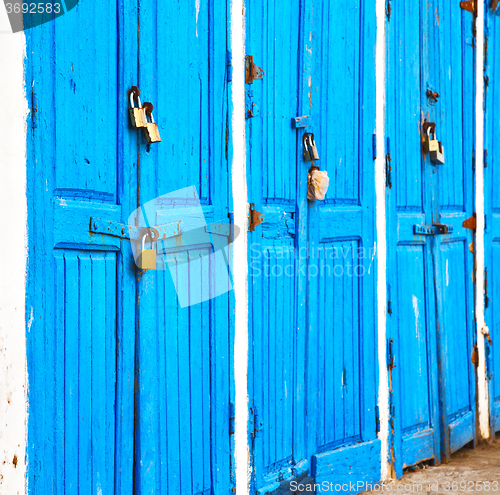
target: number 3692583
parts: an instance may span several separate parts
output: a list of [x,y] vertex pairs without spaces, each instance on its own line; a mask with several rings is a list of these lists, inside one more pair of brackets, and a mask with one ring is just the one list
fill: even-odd
[[59,14],[61,11],[61,4],[57,2],[58,3],[25,3],[6,3],[7,14],[15,13],[32,14]]

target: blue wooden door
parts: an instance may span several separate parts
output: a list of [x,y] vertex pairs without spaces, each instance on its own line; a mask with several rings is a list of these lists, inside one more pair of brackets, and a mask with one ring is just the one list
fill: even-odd
[[[116,226],[129,224],[131,213],[152,200],[155,207],[151,227],[172,220],[166,209],[179,206],[169,194],[189,186],[195,191],[203,224],[212,220],[228,222],[230,207],[228,81],[226,70],[227,32],[227,4],[201,1],[188,6],[177,2],[132,2],[97,2],[80,4],[62,18],[27,31],[27,90],[31,108],[28,137],[29,258],[27,334],[30,414],[28,432],[29,490],[37,494],[74,494],[231,493],[231,471],[232,323],[229,279],[215,298],[194,304],[207,284],[215,283],[203,263],[199,273],[180,278],[175,286],[169,270],[137,270],[128,236],[115,227],[112,235],[100,233],[90,218],[97,218]],[[163,142],[147,147],[143,134],[129,126],[127,91],[133,85],[140,86],[142,101],[152,101]],[[178,241],[178,259],[205,259],[212,246],[202,242],[187,249]],[[165,267],[166,249],[158,245],[158,265]],[[183,298],[189,300],[186,308],[178,302]]]
[[[217,283],[218,270],[212,270],[204,237],[184,242],[191,228],[204,231],[204,222],[228,221],[231,194],[228,167],[228,143],[230,114],[228,109],[229,85],[226,71],[227,33],[227,3],[205,0],[190,3],[173,1],[163,2],[150,0],[139,12],[139,61],[138,82],[144,100],[153,102],[155,118],[159,125],[162,142],[149,148],[141,141],[138,156],[138,201],[141,205],[153,203],[151,223],[158,225],[180,220],[185,232],[175,243],[176,249],[173,255],[168,243],[157,243],[158,263],[168,263],[167,256],[174,256],[179,272],[173,279],[170,270],[147,271],[138,275],[137,386],[136,392],[135,485],[137,494],[170,493],[194,494],[231,493],[231,456],[230,409],[232,366],[232,328],[229,288],[221,295],[212,299],[199,297]],[[185,188],[194,187],[197,198],[182,192]],[[186,211],[194,208],[198,213],[193,215]]]
[[[473,321],[473,255],[469,250],[473,233],[461,225],[473,212],[473,78],[472,15],[456,5],[443,2],[393,2],[388,12],[387,99],[387,195],[389,207],[388,230],[388,363],[391,380],[391,423],[394,428],[392,448],[397,473],[401,476],[403,468],[426,459],[433,459],[438,462],[449,457],[450,452],[475,439],[475,372],[471,359],[474,342]],[[445,165],[434,165],[422,148],[425,122],[435,122],[437,137],[445,146]],[[426,226],[436,231],[440,223],[449,226],[449,233],[432,235],[417,230]]]
[[294,257],[299,238],[305,246],[304,218],[298,216],[305,211],[305,196],[300,189],[304,184],[297,175],[298,149],[297,131],[291,127],[291,118],[298,114],[298,92],[299,0],[294,0],[278,6],[275,2],[252,2],[247,5],[247,29],[246,52],[254,57],[254,62],[265,71],[264,79],[246,85],[247,110],[253,110],[253,117],[247,119],[248,165],[247,183],[249,200],[263,216],[263,223],[248,234],[249,280],[249,326],[251,349],[249,368],[249,387],[252,449],[255,468],[254,487],[264,493],[279,486],[279,481],[293,475],[305,459],[304,435],[305,283],[305,279],[301,272],[301,262]]
[[136,208],[136,134],[128,129],[127,89],[136,79],[137,45],[123,43],[136,28],[136,21],[122,3],[99,1],[80,4],[65,16],[27,31],[26,87],[30,110],[28,125],[28,189],[29,265],[27,291],[27,354],[29,385],[28,458],[28,489],[32,494],[131,494],[133,486],[135,294],[135,272],[129,241],[117,237],[89,232],[91,216],[125,224],[131,209]]
[[500,197],[497,184],[499,161],[498,140],[497,136],[500,123],[500,114],[497,101],[499,96],[500,88],[496,77],[500,76],[500,66],[498,52],[495,44],[500,38],[500,20],[498,16],[499,12],[486,9],[486,33],[489,48],[485,62],[486,76],[485,95],[486,99],[485,142],[484,186],[486,222],[485,226],[485,319],[490,332],[492,344],[486,344],[487,363],[489,386],[490,424],[492,432],[500,430],[500,298]]
[[[311,115],[310,131],[314,133],[320,159],[318,163],[322,170],[326,170],[330,179],[328,192],[325,201],[308,202],[308,240],[309,244],[307,310],[307,450],[312,456],[311,473],[317,483],[365,482],[372,483],[380,480],[380,442],[377,438],[376,410],[377,338],[375,299],[376,262],[374,161],[373,136],[375,129],[375,68],[374,53],[376,30],[374,2],[358,2],[338,1],[313,3],[304,6],[304,47],[306,67],[312,71],[301,87],[301,111]],[[308,164],[300,159],[299,167],[305,183]]]
[[[374,178],[372,136],[375,124],[373,51],[375,36],[375,12],[372,4],[324,3],[313,9],[311,2],[297,0],[278,7],[272,2],[252,2],[247,6],[246,51],[266,74],[247,85],[248,199],[263,216],[263,222],[248,234],[251,356],[249,374],[251,434],[254,474],[252,490],[262,493],[273,492],[284,482],[309,472],[317,481],[378,480],[380,476],[380,452],[376,426],[374,295]],[[306,197],[309,165],[302,157],[302,137],[305,130],[315,133],[320,156],[319,164],[331,177],[326,202],[310,203]],[[352,470],[342,468],[348,462]],[[363,32],[364,44],[358,43]]]

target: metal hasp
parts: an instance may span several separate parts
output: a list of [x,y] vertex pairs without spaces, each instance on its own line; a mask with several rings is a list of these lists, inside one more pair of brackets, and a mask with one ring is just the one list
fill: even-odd
[[146,234],[145,242],[154,242],[183,234],[183,230],[181,222],[177,222],[149,227],[140,228],[107,220],[91,217],[90,222],[89,232],[97,234],[103,234],[130,240],[136,240]]
[[473,216],[472,216],[467,219],[463,221],[462,225],[463,227],[471,230],[474,231],[476,230],[476,216],[474,213]]
[[430,236],[435,235],[452,233],[454,228],[450,225],[448,225],[437,223],[431,225],[413,225],[414,235],[428,235]]
[[264,71],[259,67],[253,63],[253,55],[245,55],[245,84],[252,84],[254,80],[259,79],[264,79]]
[[249,226],[248,230],[252,233],[255,229],[255,226],[259,225],[263,223],[263,215],[255,209],[255,207],[254,203],[250,203],[249,206]]
[[460,4],[460,8],[461,8],[470,12],[474,14],[475,15],[477,15],[476,11],[476,7],[475,0],[468,0],[464,1],[461,1]]
[[305,128],[309,126],[310,126],[310,120],[311,120],[309,115],[305,115],[307,116],[299,116],[291,119],[292,124],[292,128],[298,129],[301,128]]

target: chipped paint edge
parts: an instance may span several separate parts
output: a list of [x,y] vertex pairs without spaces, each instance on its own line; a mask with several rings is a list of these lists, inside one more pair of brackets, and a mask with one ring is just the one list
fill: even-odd
[[234,215],[234,223],[242,229],[243,233],[233,243],[233,283],[235,295],[235,332],[234,355],[235,404],[235,463],[236,495],[248,494],[251,469],[248,439],[248,394],[247,383],[248,361],[248,278],[247,255],[247,233],[248,228],[247,207],[246,156],[244,76],[245,60],[245,21],[244,0],[232,0],[231,5],[231,46],[233,70],[231,95],[232,99],[232,142],[233,150],[232,173],[232,188]]
[[26,42],[24,32],[12,34],[9,29],[2,29],[9,26],[5,9],[0,15],[0,65],[3,70],[3,97],[0,102],[0,209],[5,212],[3,232],[8,234],[8,241],[0,244],[1,257],[4,262],[0,264],[0,418],[0,444],[0,493],[19,495],[27,493],[27,480],[26,476],[27,400],[26,322],[25,317],[27,241],[26,155],[28,102],[26,96],[24,74],[24,64],[26,53]]
[[378,395],[378,402],[380,422],[380,430],[378,436],[381,442],[381,480],[389,479],[389,391],[386,355],[386,327],[387,283],[386,207],[385,186],[385,95],[386,89],[385,66],[385,43],[386,29],[385,0],[376,0],[376,26],[377,30],[375,54],[376,88],[376,137],[377,157],[374,161],[375,169],[376,211],[377,261],[377,313],[379,378]]
[[484,157],[483,153],[484,147],[484,53],[483,48],[485,39],[484,34],[485,10],[484,2],[478,0],[477,5],[476,32],[476,98],[475,102],[476,118],[475,155],[476,165],[476,203],[475,207],[477,220],[475,240],[476,264],[476,313],[477,329],[478,363],[477,369],[479,424],[481,436],[486,439],[490,437],[488,391],[488,385],[486,369],[485,340],[482,330],[485,326],[485,316],[484,295],[485,289],[484,282],[485,254],[484,233],[485,229],[484,218]]

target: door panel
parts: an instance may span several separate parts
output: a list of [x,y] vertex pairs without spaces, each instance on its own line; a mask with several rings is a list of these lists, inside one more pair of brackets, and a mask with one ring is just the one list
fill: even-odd
[[439,222],[453,227],[452,234],[435,237],[438,322],[438,339],[440,367],[441,398],[444,402],[446,413],[443,423],[444,457],[448,458],[449,454],[475,438],[475,404],[476,386],[475,371],[471,358],[475,338],[473,329],[474,325],[473,255],[469,250],[469,245],[473,240],[472,231],[464,228],[461,223],[474,213],[474,188],[473,165],[474,143],[474,52],[470,41],[473,31],[473,14],[461,9],[459,5],[441,1],[435,3],[439,17],[439,27],[430,45],[434,61],[429,66],[429,81],[439,88],[439,101],[429,113],[429,119],[436,122],[436,130],[446,149],[446,162],[444,166],[437,166],[438,188],[432,193],[437,197]]
[[439,422],[437,414],[436,326],[432,263],[433,259],[431,237],[414,235],[414,226],[433,223],[432,188],[435,182],[434,171],[428,160],[423,160],[420,152],[421,146],[420,129],[422,117],[423,87],[422,77],[425,43],[420,34],[427,24],[423,4],[412,2],[391,3],[391,13],[387,25],[388,40],[387,47],[388,94],[395,96],[389,100],[386,123],[387,147],[386,185],[388,208],[388,337],[393,340],[388,346],[394,355],[387,358],[390,363],[394,357],[394,367],[389,369],[391,381],[391,400],[394,405],[394,415],[390,420],[395,427],[391,450],[397,474],[401,475],[404,467],[439,455]]
[[[212,222],[229,222],[230,202],[228,85],[226,67],[228,8],[225,2],[202,1],[197,3],[173,2],[151,2],[139,12],[139,60],[138,85],[142,92],[142,100],[152,102],[162,141],[149,147],[140,135],[138,175],[139,206],[152,226],[181,221],[184,234],[157,244],[157,271],[141,271],[138,277],[137,379],[136,410],[137,427],[135,449],[136,460],[134,477],[137,494],[174,493],[190,494],[229,493],[231,489],[231,450],[230,417],[232,390],[232,307],[227,280],[225,289],[217,291],[219,268],[209,254],[213,250],[204,227]],[[190,185],[197,192],[188,197]]]
[[[126,51],[119,44],[131,24],[117,3],[99,2],[80,5],[54,22],[35,27],[26,33],[27,51],[26,78],[31,106],[28,137],[28,197],[29,265],[27,288],[27,355],[29,384],[28,465],[28,486],[31,494],[131,493],[133,452],[133,364],[134,320],[134,279],[128,268],[131,254],[128,241],[89,232],[90,218],[96,217],[118,222],[125,222],[135,192],[123,187],[133,169],[133,155],[126,154],[130,141],[122,126],[128,127],[127,120],[120,118],[122,105],[127,105],[126,88],[135,65],[121,66],[118,54],[130,56],[134,47]],[[67,39],[79,39],[78,43],[67,43]]]
[[[335,482],[345,474],[340,462],[335,462],[339,455],[346,457],[352,465],[362,465],[380,449],[376,435],[375,381],[367,377],[376,376],[376,343],[374,281],[375,268],[373,262],[375,256],[374,179],[372,139],[375,126],[375,109],[373,48],[375,44],[375,11],[372,3],[324,2],[314,8],[311,22],[308,26],[312,33],[312,39],[308,45],[312,53],[312,77],[303,91],[309,100],[311,124],[320,158],[318,163],[322,170],[326,170],[330,179],[329,189],[324,201],[309,202],[308,218],[310,255],[308,270],[308,366],[307,371],[308,401],[307,405],[309,450],[312,455],[312,473],[316,483]],[[362,473],[365,480],[379,481],[380,473],[378,467]],[[306,171],[311,164],[300,159],[299,167]]]
[[485,320],[491,335],[492,345],[486,344],[486,349],[489,385],[490,421],[491,431],[500,431],[500,261],[500,191],[497,185],[497,179],[499,171],[499,153],[497,133],[500,123],[500,113],[498,103],[500,87],[497,81],[500,76],[500,65],[496,45],[500,36],[500,21],[497,10],[485,9],[486,31],[488,49],[485,64],[485,96],[486,100],[485,137],[484,191],[485,197],[485,275],[486,281],[485,308]]
[[255,469],[254,489],[264,493],[277,487],[281,479],[290,477],[303,457],[303,425],[304,365],[304,347],[299,344],[304,327],[299,318],[303,295],[303,277],[297,257],[300,234],[297,230],[297,132],[290,126],[291,118],[297,116],[299,23],[299,0],[294,0],[279,6],[272,2],[250,2],[246,9],[246,53],[254,56],[254,63],[265,71],[264,79],[246,85],[247,110],[253,106],[254,117],[247,119],[248,160],[247,173],[248,198],[263,215],[263,223],[255,227],[255,231],[248,234],[249,292],[249,328],[251,347],[249,370],[249,392],[251,400],[251,438]]
[[[395,94],[395,99],[388,102],[387,123],[387,195],[389,207],[388,237],[389,335],[393,341],[395,368],[390,369],[392,380],[392,401],[395,407],[393,448],[397,475],[401,475],[403,468],[427,459],[439,461],[475,437],[475,379],[470,357],[473,345],[473,259],[468,247],[473,235],[461,223],[473,213],[473,179],[471,158],[473,154],[473,50],[466,42],[472,35],[472,17],[455,5],[446,2],[420,3],[405,2],[392,5],[388,26],[388,94]],[[424,122],[436,122],[436,136],[445,146],[445,165],[433,165],[422,147]],[[435,223],[450,225],[450,234],[416,235],[414,227]],[[430,90],[440,94],[436,100],[426,94]]]

